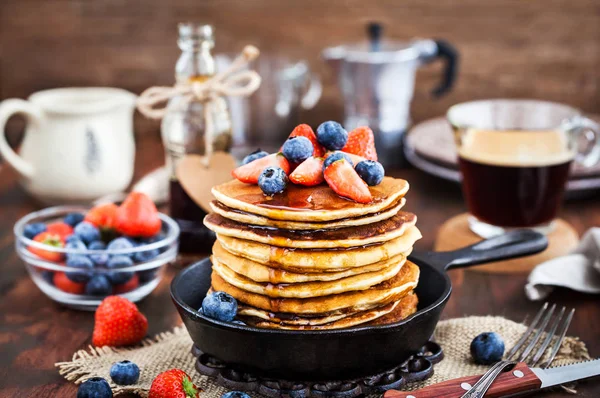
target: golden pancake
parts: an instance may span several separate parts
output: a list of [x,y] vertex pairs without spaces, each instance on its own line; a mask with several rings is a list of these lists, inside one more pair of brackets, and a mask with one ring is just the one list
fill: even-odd
[[407,260],[405,264],[394,277],[368,289],[328,296],[302,299],[290,298],[272,298],[259,294],[247,292],[230,284],[213,271],[211,279],[213,291],[225,291],[241,303],[271,312],[299,314],[334,314],[338,311],[345,312],[351,311],[355,312],[367,310],[396,300],[415,288],[419,278],[419,267]]
[[[389,265],[388,261],[383,261],[361,267],[350,268],[337,272],[318,272],[320,271],[296,273],[288,271],[275,267],[270,267],[260,263],[241,257],[234,255],[223,248],[217,240],[213,247],[213,256],[219,263],[223,264],[237,273],[246,277],[256,282],[283,283],[296,283],[320,281],[332,281],[368,272],[372,272],[381,270]],[[402,256],[407,257],[407,255],[402,254]]]
[[417,218],[413,213],[401,211],[391,218],[373,224],[347,228],[331,230],[305,231],[298,231],[263,228],[254,228],[223,217],[215,213],[211,213],[204,218],[204,225],[219,235],[232,236],[236,238],[243,239],[275,246],[297,249],[315,249],[349,247],[355,247],[388,241],[399,237],[409,228],[415,225]]
[[[274,313],[251,307],[240,304],[238,308],[238,316],[243,317],[247,317],[251,319],[253,324],[260,321],[267,321],[273,323],[284,325],[307,326],[312,326],[321,325],[337,321],[353,315],[354,314],[349,312],[330,315],[320,315],[300,316],[293,314],[288,314]],[[396,319],[406,314],[408,309],[416,308],[418,301],[415,292],[411,291],[401,298],[393,302],[404,301],[401,308],[397,307],[389,313],[380,319],[384,323],[391,323]]]
[[249,317],[254,318],[254,322],[260,320],[289,325],[320,325],[333,322],[347,317],[353,314],[350,313],[339,313],[328,315],[319,316],[319,315],[301,317],[294,314],[283,314],[279,313],[277,314],[256,308],[243,305],[239,303],[237,315],[241,317]]
[[367,324],[370,325],[379,325],[390,324],[398,322],[403,319],[404,319],[413,314],[417,311],[418,303],[418,298],[415,292],[411,292],[402,299],[403,303],[402,305],[398,306],[392,311],[377,319]]
[[378,222],[390,218],[399,212],[404,205],[406,200],[400,197],[400,200],[389,207],[379,212],[363,216],[344,219],[326,222],[311,222],[293,221],[275,220],[233,209],[232,209],[217,201],[212,201],[210,204],[212,210],[216,213],[226,218],[242,223],[252,225],[275,228],[297,230],[308,230],[333,229],[364,225]]
[[403,235],[395,239],[379,244],[356,248],[337,250],[294,250],[271,246],[266,244],[243,240],[232,237],[218,235],[218,240],[221,246],[229,252],[265,265],[295,272],[336,272],[343,271],[349,268],[360,267],[386,260],[397,255],[410,252],[415,242],[422,237],[418,228],[413,226],[407,229]]
[[251,326],[262,328],[288,330],[295,330],[299,331],[306,330],[321,330],[338,329],[356,326],[360,324],[372,321],[393,311],[398,305],[400,300],[398,300],[376,308],[360,312],[350,314],[340,319],[328,323],[318,324],[294,325],[262,320],[260,318],[244,317],[240,317],[244,322]]
[[388,260],[385,268],[381,270],[352,276],[338,280],[330,281],[324,281],[284,284],[260,283],[252,280],[235,272],[226,266],[222,264],[214,256],[211,258],[213,271],[228,283],[240,289],[253,293],[274,298],[309,298],[334,295],[353,291],[364,290],[390,279],[398,273],[406,261],[403,256],[398,256]]
[[325,184],[313,187],[306,187],[293,184],[289,184],[285,192],[270,197],[264,195],[260,188],[256,185],[245,184],[239,181],[235,180],[213,187],[212,192],[216,199],[230,208],[276,220],[311,222],[320,222],[345,219],[362,216],[379,212],[397,202],[409,189],[408,181],[385,176],[381,184],[369,188],[374,200],[369,204],[361,204],[341,197]]
[[409,293],[399,300],[391,302],[380,307],[352,314],[341,319],[328,323],[316,325],[306,324],[308,325],[293,325],[261,320],[260,318],[246,317],[242,317],[243,321],[252,326],[264,328],[291,330],[326,330],[347,328],[370,322],[373,324],[383,318],[393,313],[396,322],[400,316],[407,317],[416,311],[417,307],[417,302],[412,296],[417,296],[412,293]]

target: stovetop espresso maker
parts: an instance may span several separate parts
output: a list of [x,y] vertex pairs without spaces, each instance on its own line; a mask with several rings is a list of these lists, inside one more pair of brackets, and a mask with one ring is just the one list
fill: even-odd
[[420,66],[439,58],[446,63],[441,83],[431,92],[434,97],[438,97],[450,91],[456,78],[458,62],[458,54],[454,47],[444,40],[416,39],[408,42],[381,40],[382,28],[380,24],[372,23],[367,26],[369,38],[368,43],[343,45],[327,48],[323,51],[322,56],[331,66],[337,75],[344,102],[344,127],[349,130],[362,125],[368,125],[374,130],[379,159],[385,167],[400,167],[405,165],[403,146],[404,133],[410,126],[410,104],[413,96],[416,70]]

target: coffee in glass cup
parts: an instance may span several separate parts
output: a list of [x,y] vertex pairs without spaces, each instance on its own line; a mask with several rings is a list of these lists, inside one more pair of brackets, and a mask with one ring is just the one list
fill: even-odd
[[481,236],[488,238],[513,228],[530,228],[545,233],[550,232],[560,206],[572,163],[577,162],[590,167],[600,160],[600,125],[582,116],[578,110],[562,104],[532,100],[484,100],[458,104],[449,109],[447,117],[453,128],[458,152],[464,197],[470,214],[469,223],[471,230]]

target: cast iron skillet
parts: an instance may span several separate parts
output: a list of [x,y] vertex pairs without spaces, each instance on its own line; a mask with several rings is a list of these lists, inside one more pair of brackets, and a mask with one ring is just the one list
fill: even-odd
[[211,264],[207,258],[181,271],[173,280],[171,286],[172,298],[194,343],[201,351],[231,364],[238,364],[240,369],[267,377],[309,381],[344,379],[374,374],[398,365],[403,359],[416,352],[428,341],[434,330],[451,292],[451,283],[445,270],[538,253],[547,247],[547,239],[539,233],[524,230],[515,231],[452,252],[428,252],[414,253],[408,258],[420,267],[420,279],[416,290],[419,300],[418,312],[398,323],[376,326],[361,326],[345,329],[322,331],[290,331],[263,329],[212,320],[197,312],[210,286]]

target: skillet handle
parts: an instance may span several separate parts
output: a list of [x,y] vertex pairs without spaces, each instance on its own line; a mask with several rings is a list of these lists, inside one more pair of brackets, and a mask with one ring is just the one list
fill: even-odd
[[504,260],[538,253],[546,249],[548,245],[548,241],[546,236],[531,230],[515,230],[496,237],[479,242],[473,245],[462,248],[454,251],[413,253],[411,257],[419,261],[433,265],[437,268],[446,270],[454,268],[461,268],[500,260]]

